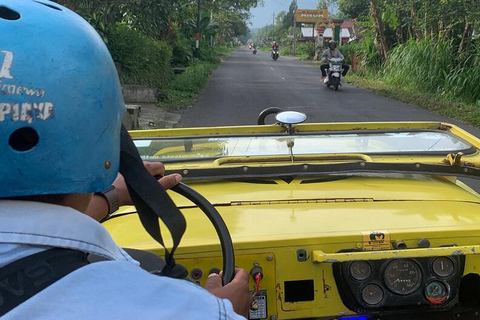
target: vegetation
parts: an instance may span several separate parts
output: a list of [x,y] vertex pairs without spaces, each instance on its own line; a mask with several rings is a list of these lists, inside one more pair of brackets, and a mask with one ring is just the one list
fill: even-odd
[[[329,13],[331,18],[355,19],[357,27],[356,41],[340,47],[350,65],[353,56],[361,59],[352,81],[394,96],[400,94],[414,98],[418,92],[428,98],[416,100],[427,105],[434,99],[441,108],[435,112],[444,114],[452,111],[467,110],[471,113],[480,107],[480,40],[480,6],[476,5],[477,0],[318,0],[318,8],[339,9]],[[203,88],[212,70],[220,63],[222,55],[228,54],[233,46],[249,39],[260,45],[264,43],[267,51],[273,39],[279,43],[283,54],[289,54],[293,52],[292,37],[300,38],[300,28],[293,28],[296,1],[292,1],[288,10],[277,13],[274,23],[261,28],[251,37],[247,25],[250,8],[256,6],[259,0],[227,0],[203,1],[200,9],[201,15],[197,26],[197,2],[188,0],[56,0],[83,16],[95,27],[111,50],[123,84],[142,84],[156,87],[166,91],[162,105],[170,105],[174,101],[189,101]],[[313,59],[316,49],[313,43],[299,43],[296,47],[296,53],[303,59]],[[198,28],[200,41],[199,56],[196,60],[195,39]],[[184,74],[174,75],[172,68],[185,70]],[[378,81],[378,85],[372,85],[374,79]],[[480,116],[469,116],[471,120]]]
[[[212,70],[220,63],[222,56],[231,52],[230,48],[238,44],[241,39],[245,42],[248,32],[247,21],[249,17],[249,9],[257,5],[257,0],[217,0],[210,2],[202,1],[200,8],[199,25],[197,23],[198,1],[184,0],[57,0],[57,2],[75,11],[85,18],[100,34],[109,48],[118,70],[122,84],[148,85],[160,89],[164,92],[171,90],[170,94],[161,94],[166,100],[161,103],[168,105],[170,100],[179,97],[181,101],[188,101],[204,86]],[[198,59],[196,59],[196,35],[198,31],[200,43]],[[184,74],[174,75],[173,68],[185,69]]]
[[[161,107],[172,107],[182,105],[187,105],[191,103],[203,89],[208,82],[212,70],[216,68],[220,62],[219,60],[214,62],[202,61],[194,61],[186,68],[184,72],[175,76],[174,77],[167,87],[168,96],[158,102]],[[231,52],[231,48],[223,47],[218,47],[214,49],[215,52],[210,56],[215,57],[223,57],[228,56]]]
[[354,44],[340,48],[350,56],[354,54],[361,57],[361,64],[355,75],[349,79],[356,84],[363,86],[394,98],[412,103],[442,115],[456,118],[480,127],[480,50],[480,8],[473,0],[337,0],[338,15],[357,20],[358,26],[364,29],[359,35],[360,40]]

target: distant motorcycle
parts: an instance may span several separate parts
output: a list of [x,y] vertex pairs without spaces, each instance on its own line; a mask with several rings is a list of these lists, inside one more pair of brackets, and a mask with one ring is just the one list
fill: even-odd
[[338,89],[338,87],[342,85],[342,80],[341,82],[342,74],[341,76],[342,70],[342,63],[343,59],[341,58],[330,58],[329,60],[328,58],[329,66],[329,67],[327,71],[327,76],[324,81],[324,84],[328,87],[333,86],[336,92]]
[[277,52],[279,52],[278,48],[274,48],[276,49],[272,49],[272,57],[275,62],[279,57],[279,53]]
[[257,51],[256,47],[253,47],[253,54],[256,54],[257,52]]

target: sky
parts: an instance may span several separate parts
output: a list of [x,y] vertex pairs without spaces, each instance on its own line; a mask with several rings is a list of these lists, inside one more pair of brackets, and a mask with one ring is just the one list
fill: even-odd
[[[260,28],[273,23],[273,12],[276,16],[280,11],[288,11],[292,0],[264,0],[264,5],[256,8],[252,8],[250,11],[252,15],[250,20],[251,24],[248,28],[253,29]],[[297,4],[299,9],[316,9],[319,0],[297,0]]]

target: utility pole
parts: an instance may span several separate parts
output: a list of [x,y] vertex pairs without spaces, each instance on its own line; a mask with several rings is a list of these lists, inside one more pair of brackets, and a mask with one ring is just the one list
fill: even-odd
[[273,12],[272,19],[273,20],[272,27],[272,43],[274,40],[274,34],[275,18],[275,12]]
[[195,58],[198,59],[199,59],[199,47],[200,29],[200,12],[201,0],[198,0],[197,7],[197,28],[196,39],[195,54]]
[[293,56],[296,56],[296,13],[298,8],[297,5],[297,0],[295,0],[295,6],[293,14],[294,12],[294,19],[293,40]]

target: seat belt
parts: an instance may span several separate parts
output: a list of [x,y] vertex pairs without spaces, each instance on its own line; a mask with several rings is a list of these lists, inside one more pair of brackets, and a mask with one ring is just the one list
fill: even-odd
[[80,268],[89,264],[86,253],[75,250],[59,248],[52,248],[20,259],[0,268],[0,317],[54,283],[70,273]]

